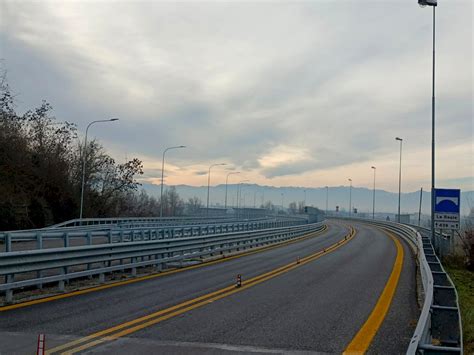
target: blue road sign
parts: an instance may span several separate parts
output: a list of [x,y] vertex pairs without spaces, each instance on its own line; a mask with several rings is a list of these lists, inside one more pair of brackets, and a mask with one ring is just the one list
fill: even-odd
[[435,213],[451,213],[460,214],[460,189],[435,189]]

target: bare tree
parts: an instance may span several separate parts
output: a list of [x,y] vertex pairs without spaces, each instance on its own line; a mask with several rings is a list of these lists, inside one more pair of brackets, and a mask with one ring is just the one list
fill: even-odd
[[187,202],[185,211],[187,215],[195,215],[199,214],[200,211],[203,206],[203,204],[201,200],[197,197],[195,196],[193,197],[188,199],[188,202]]

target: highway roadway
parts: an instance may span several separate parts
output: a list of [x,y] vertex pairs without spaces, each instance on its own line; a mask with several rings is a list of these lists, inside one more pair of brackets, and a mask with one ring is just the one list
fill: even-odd
[[[64,298],[51,297],[47,302],[9,309],[0,308],[0,354],[30,354],[35,352],[38,333],[45,334],[48,353],[104,353],[123,354],[146,353],[196,354],[247,353],[335,353],[365,351],[372,353],[397,354],[405,352],[419,315],[416,294],[416,269],[412,250],[399,238],[372,226],[353,222],[329,221],[327,230],[299,241],[233,258],[228,258],[189,268],[169,271],[147,279]],[[235,287],[237,274],[242,274],[242,287]]]

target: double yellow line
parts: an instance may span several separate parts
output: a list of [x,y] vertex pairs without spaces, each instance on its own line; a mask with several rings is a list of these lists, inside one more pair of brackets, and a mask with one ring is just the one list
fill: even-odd
[[259,284],[317,259],[324,255],[337,249],[345,244],[355,236],[356,232],[351,226],[350,231],[344,238],[324,249],[296,261],[280,267],[252,278],[248,280],[244,280],[241,287],[229,286],[202,296],[127,322],[118,325],[95,333],[68,343],[58,346],[46,352],[46,354],[54,354],[58,353],[67,354],[73,354],[116,339],[125,336],[179,315],[244,290]]

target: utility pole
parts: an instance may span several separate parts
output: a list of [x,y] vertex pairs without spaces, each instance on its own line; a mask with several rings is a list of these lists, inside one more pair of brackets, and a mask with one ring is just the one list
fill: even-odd
[[179,146],[175,146],[166,148],[163,152],[162,159],[161,181],[160,203],[160,217],[163,217],[163,204],[164,206],[163,199],[163,193],[164,177],[165,159],[165,155],[168,150],[176,149],[187,148],[183,145]]
[[328,213],[328,186],[326,186],[326,216]]
[[83,213],[84,198],[85,182],[86,165],[87,147],[87,141],[88,131],[91,125],[98,123],[119,121],[118,120],[120,119],[116,118],[112,118],[110,119],[100,120],[96,120],[89,123],[86,129],[83,152],[82,176],[81,192],[80,209],[80,217],[79,217],[82,221]]
[[351,218],[352,210],[351,196],[352,190],[352,179],[348,179],[350,183],[349,194],[349,215]]
[[376,171],[376,167],[374,166],[370,167],[374,170],[373,187],[373,212],[372,210],[373,214],[373,219],[375,219],[375,187]]
[[418,0],[418,2],[421,7],[430,6],[433,8],[432,15],[432,101],[432,106],[431,110],[432,122],[431,138],[432,142],[431,149],[431,231],[432,243],[435,244],[435,226],[434,222],[435,200],[435,32],[435,10],[437,6],[437,0]]
[[420,194],[419,212],[418,225],[419,226],[420,226],[421,220],[421,215],[422,205],[422,201],[423,187],[421,187]]
[[403,139],[398,137],[396,137],[395,140],[400,141],[400,153],[399,172],[399,187],[398,206],[398,223],[400,223],[400,218],[401,218],[400,214],[401,208],[401,178],[402,154],[402,147]]

